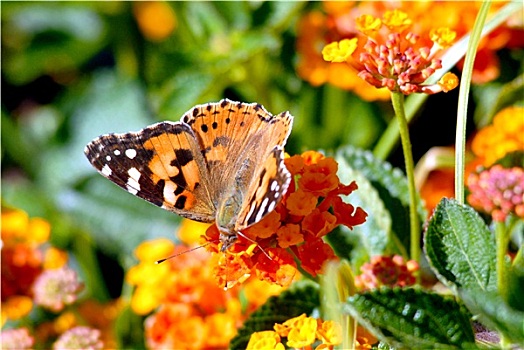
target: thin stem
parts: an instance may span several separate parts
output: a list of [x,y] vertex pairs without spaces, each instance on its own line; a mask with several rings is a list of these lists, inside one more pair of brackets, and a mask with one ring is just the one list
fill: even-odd
[[490,0],[482,3],[481,8],[478,14],[473,28],[468,46],[461,78],[459,93],[455,147],[455,156],[456,160],[455,171],[455,197],[459,204],[464,204],[465,197],[464,192],[465,155],[466,126],[468,101],[474,61],[476,56],[476,52],[481,36],[482,30],[491,4]]
[[506,267],[506,260],[505,260],[507,249],[509,236],[504,222],[496,222],[495,225],[496,245],[497,257],[496,263],[497,265],[497,286],[499,293],[504,299],[508,296],[507,292]]
[[[496,254],[497,287],[499,295],[501,295],[503,299],[507,301],[508,297],[509,298],[506,262],[506,254],[510,236],[510,232],[506,226],[504,222],[500,222],[496,221],[495,224],[496,248]],[[500,345],[502,349],[508,349],[511,343],[501,332],[500,337]]]
[[414,174],[414,163],[412,153],[411,144],[404,106],[404,94],[397,92],[392,92],[391,96],[392,102],[399,128],[405,163],[405,167],[408,183],[408,188],[410,204],[410,234],[411,242],[410,251],[411,259],[420,262],[420,228],[417,210],[416,192]]

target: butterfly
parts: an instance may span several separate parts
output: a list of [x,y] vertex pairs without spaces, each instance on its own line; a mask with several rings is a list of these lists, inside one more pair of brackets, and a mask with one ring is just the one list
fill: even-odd
[[260,221],[277,206],[289,186],[292,177],[284,164],[284,147],[292,128],[293,117],[288,111],[273,116],[261,104],[236,102],[224,98],[220,102],[197,105],[184,114],[179,122],[159,122],[136,132],[102,135],[90,142],[85,148],[85,155],[98,172],[130,193],[158,206],[187,218],[201,222],[215,222],[220,232],[221,251],[225,251],[234,244],[242,230]]

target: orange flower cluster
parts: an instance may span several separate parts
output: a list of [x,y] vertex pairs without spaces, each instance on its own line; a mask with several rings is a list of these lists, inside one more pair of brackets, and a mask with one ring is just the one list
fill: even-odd
[[[380,17],[385,11],[397,9],[405,12],[412,21],[412,31],[422,38],[430,38],[429,34],[432,29],[443,27],[451,28],[459,38],[469,32],[472,28],[481,3],[472,1],[456,2],[429,1],[419,2],[405,1],[399,2],[379,1],[357,2],[339,2],[327,1],[322,3],[323,11],[316,10],[306,14],[299,22],[298,27],[297,49],[299,53],[299,59],[297,67],[297,73],[312,85],[316,86],[328,83],[344,89],[353,91],[365,100],[371,101],[388,99],[389,93],[385,89],[377,90],[360,80],[351,67],[343,63],[337,63],[329,64],[322,59],[321,48],[330,43],[336,41],[355,38],[359,35],[357,28],[357,18],[365,14]],[[479,84],[488,82],[497,78],[500,72],[499,61],[496,51],[506,47],[522,47],[524,43],[522,31],[522,25],[517,18],[508,22],[482,40],[476,57],[473,76],[473,82]],[[490,12],[496,12],[504,3],[493,3]]]
[[472,150],[482,161],[484,166],[490,166],[498,160],[502,158],[507,154],[514,151],[524,151],[524,107],[514,106],[503,109],[495,115],[492,125],[486,127],[480,130],[474,138],[472,144]]
[[[129,270],[125,280],[136,287],[131,300],[131,308],[136,314],[145,315],[150,313],[145,322],[145,335],[147,348],[190,348],[195,349],[218,348],[226,348],[228,344],[247,315],[262,303],[271,295],[278,294],[280,289],[271,288],[268,284],[260,285],[260,281],[246,282],[244,292],[249,304],[241,306],[239,295],[242,289],[238,286],[225,291],[217,285],[213,273],[213,267],[218,257],[211,254],[203,249],[199,249],[189,252],[191,248],[185,245],[175,245],[167,239],[160,239],[142,243],[134,252],[141,262]],[[187,231],[201,232],[203,225],[186,220],[183,225],[182,235],[187,237]],[[173,255],[177,256],[160,264],[155,264],[156,260]]]
[[291,348],[312,349],[312,345],[318,340],[322,343],[314,348],[317,350],[326,349],[333,349],[335,345],[339,345],[342,341],[342,330],[341,326],[333,321],[324,321],[311,317],[307,317],[305,313],[299,316],[288,320],[281,324],[274,324],[274,331],[268,331],[256,332],[252,334],[249,342],[247,348],[252,350],[261,349],[271,349],[284,350],[285,346],[281,343],[281,338],[287,338],[286,345]]
[[[289,189],[273,212],[256,224],[243,231],[235,245],[222,255],[214,272],[221,286],[243,281],[247,276],[254,275],[260,279],[283,286],[288,286],[293,280],[296,270],[295,259],[299,261],[301,269],[313,276],[317,275],[326,261],[335,258],[333,249],[321,239],[339,225],[344,225],[349,228],[364,223],[367,215],[363,209],[344,202],[340,196],[350,194],[358,188],[355,181],[348,185],[341,184],[337,175],[338,165],[334,159],[312,151],[284,159],[285,163],[293,178]],[[218,240],[219,232],[214,224],[206,232],[205,239],[208,243],[206,247],[213,252],[219,252]]]

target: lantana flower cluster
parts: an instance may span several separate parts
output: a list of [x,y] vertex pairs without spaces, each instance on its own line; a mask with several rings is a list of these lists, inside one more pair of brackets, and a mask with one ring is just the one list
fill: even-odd
[[475,136],[471,145],[473,153],[477,156],[482,159],[482,164],[487,167],[490,166],[510,152],[517,151],[524,151],[524,107],[518,106],[512,106],[504,109],[497,113],[494,118],[492,124],[481,129]]
[[324,321],[311,317],[307,317],[305,313],[301,315],[288,320],[281,324],[274,324],[274,331],[266,331],[256,332],[251,335],[247,348],[251,350],[260,349],[268,349],[285,350],[282,338],[287,338],[286,345],[290,348],[300,349],[311,348],[312,345],[316,344],[315,349],[319,350],[324,349],[333,349],[334,346],[342,343],[342,331],[341,326],[333,321]]
[[412,260],[406,262],[402,256],[398,255],[392,256],[375,256],[371,258],[370,262],[363,264],[360,269],[362,273],[354,278],[356,287],[362,290],[374,289],[382,286],[395,287],[402,287],[411,286],[416,283],[416,277],[415,275],[419,269],[419,265],[416,261]]
[[[242,287],[236,286],[225,291],[217,285],[212,269],[217,263],[218,255],[214,256],[201,247],[196,249],[192,246],[184,244],[174,245],[169,239],[158,239],[142,243],[134,252],[141,262],[129,270],[126,279],[129,284],[136,286],[131,301],[131,310],[140,315],[149,315],[145,321],[145,339],[148,348],[226,348],[245,318],[255,309],[267,300],[269,296],[278,294],[282,289],[257,280],[248,280]],[[192,241],[194,233],[201,235],[208,226],[185,219],[179,235]],[[169,259],[160,264],[154,264],[159,259],[174,255],[174,259]],[[248,302],[241,305],[240,299],[241,291]]]
[[[286,287],[293,281],[297,267],[296,261],[300,261],[300,268],[312,276],[317,276],[325,262],[336,257],[333,250],[322,238],[338,226],[343,225],[349,228],[364,223],[367,215],[364,210],[343,201],[342,196],[349,196],[358,186],[354,181],[348,185],[341,184],[337,175],[338,163],[333,159],[313,150],[284,159],[285,163],[292,176],[292,180],[289,189],[273,212],[254,225],[243,231],[236,243],[225,254],[221,254],[214,273],[217,277],[219,285],[224,286],[241,281],[249,276],[254,275],[260,279]],[[218,230],[214,224],[205,233],[206,248],[213,252],[220,252],[218,240],[219,234]]]
[[350,39],[346,39],[326,45],[322,51],[324,59],[329,62],[346,62],[358,71],[358,76],[370,84],[378,88],[385,87],[394,92],[400,92],[406,95],[419,92],[430,94],[441,92],[447,92],[458,86],[458,79],[453,73],[446,73],[437,84],[428,85],[423,83],[437,70],[443,67],[441,61],[436,55],[452,44],[456,36],[455,32],[446,27],[436,28],[429,33],[429,37],[431,45],[417,34],[409,30],[413,23],[406,13],[399,10],[385,11],[383,18],[377,18],[370,15],[362,15],[356,19],[357,29],[368,38],[362,46],[357,37]]
[[524,169],[517,167],[509,168],[505,168],[500,165],[495,165],[489,169],[476,173],[471,173],[466,182],[471,193],[468,197],[469,203],[475,208],[491,215],[493,220],[499,222],[504,222],[509,214],[513,214],[524,219]]
[[17,320],[27,315],[33,307],[33,303],[55,312],[63,310],[65,306],[75,302],[78,294],[83,288],[82,283],[78,280],[76,272],[67,266],[67,253],[52,247],[44,247],[49,238],[51,228],[48,222],[39,218],[29,218],[28,214],[20,210],[10,209],[2,209],[2,284],[2,320]]
[[[305,14],[298,23],[297,48],[299,56],[297,67],[297,74],[312,85],[317,86],[328,83],[343,89],[351,90],[364,100],[371,101],[389,99],[388,89],[376,89],[357,77],[355,70],[346,63],[328,63],[323,60],[320,49],[329,43],[357,37],[359,33],[355,19],[365,14],[380,17],[385,11],[397,9],[406,13],[412,21],[412,30],[423,39],[429,39],[430,30],[445,27],[449,28],[457,33],[456,37],[459,38],[467,34],[473,27],[481,2],[467,1],[421,1],[417,2],[409,1],[396,2],[387,1],[347,2],[326,1],[321,3],[321,9],[315,9]],[[523,47],[521,18],[517,15],[481,40],[476,57],[472,79],[475,84],[485,83],[496,79],[500,73],[500,61],[496,51],[505,48]],[[496,13],[504,3],[492,3],[489,14]],[[459,62],[459,68],[463,64]]]
[[[2,330],[2,348],[13,348],[24,349],[33,347],[36,342],[39,347],[50,346],[52,341],[58,336],[67,336],[69,330],[76,325],[77,320],[73,313],[65,309],[77,302],[79,293],[83,290],[83,285],[74,269],[67,266],[68,257],[67,253],[50,246],[48,242],[51,230],[50,223],[40,218],[30,218],[28,214],[21,210],[2,207],[2,225],[1,236],[3,245],[1,250],[2,266],[1,284],[2,290],[2,325],[8,323],[8,327],[13,327],[31,312],[36,305],[56,314],[56,318],[52,321],[41,322],[33,328],[7,328]],[[60,338],[52,346],[57,349],[63,349],[59,342]],[[97,340],[96,344],[101,344],[99,348],[103,348],[102,340]],[[97,330],[86,327],[89,331],[101,333]],[[23,322],[27,327],[31,323]]]

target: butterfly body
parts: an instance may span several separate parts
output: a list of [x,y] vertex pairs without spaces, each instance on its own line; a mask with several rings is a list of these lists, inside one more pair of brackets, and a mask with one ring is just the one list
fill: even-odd
[[260,105],[235,102],[225,99],[219,102],[195,106],[182,117],[180,122],[161,122],[132,133],[103,135],[93,140],[86,146],[85,153],[90,162],[101,174],[129,192],[156,205],[190,219],[202,222],[215,222],[220,232],[221,249],[226,250],[236,241],[239,232],[257,222],[274,209],[288,188],[291,177],[283,162],[284,153],[283,148],[291,130],[293,118],[287,111],[273,116]]

